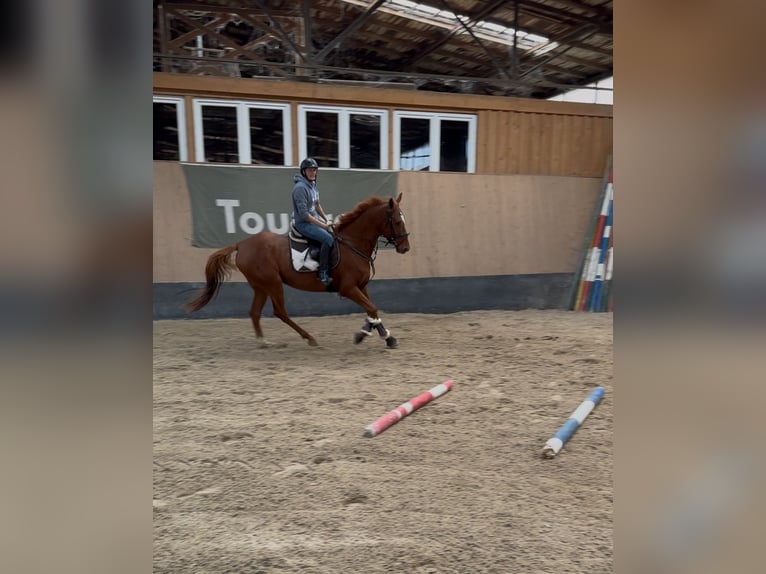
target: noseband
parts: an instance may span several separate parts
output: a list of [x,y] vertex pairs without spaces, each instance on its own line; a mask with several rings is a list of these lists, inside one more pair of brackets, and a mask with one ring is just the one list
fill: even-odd
[[395,231],[393,217],[393,210],[387,210],[387,224],[391,230],[391,234],[388,236],[383,236],[386,240],[386,245],[392,244],[398,248],[398,244],[397,240],[408,237],[409,233],[404,233],[396,234]]

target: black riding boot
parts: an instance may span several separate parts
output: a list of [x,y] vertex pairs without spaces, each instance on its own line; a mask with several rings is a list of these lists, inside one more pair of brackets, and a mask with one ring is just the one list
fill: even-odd
[[331,246],[324,243],[322,243],[320,248],[319,261],[319,268],[318,272],[320,281],[327,285],[331,282],[328,272],[329,264],[329,259],[331,248]]

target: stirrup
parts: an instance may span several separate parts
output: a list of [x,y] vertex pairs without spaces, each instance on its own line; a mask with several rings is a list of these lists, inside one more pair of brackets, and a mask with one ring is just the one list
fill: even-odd
[[328,285],[330,284],[332,280],[329,276],[327,271],[325,270],[320,270],[319,273],[319,279],[324,285]]

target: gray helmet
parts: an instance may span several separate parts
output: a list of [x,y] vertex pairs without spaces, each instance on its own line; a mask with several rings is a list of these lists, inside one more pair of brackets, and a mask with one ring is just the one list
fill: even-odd
[[319,168],[318,164],[315,159],[308,157],[301,161],[300,168],[302,170],[308,168]]
[[319,168],[318,164],[315,159],[311,158],[305,158],[300,164],[300,174],[305,176],[304,170],[308,168]]

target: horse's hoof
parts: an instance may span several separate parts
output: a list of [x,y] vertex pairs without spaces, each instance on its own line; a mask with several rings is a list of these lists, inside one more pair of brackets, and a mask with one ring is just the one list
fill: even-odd
[[354,343],[357,344],[361,343],[361,342],[368,336],[361,332],[358,332],[354,334]]
[[309,338],[308,341],[308,345],[311,346],[318,346],[318,345],[317,341],[313,338]]
[[396,348],[398,344],[397,343],[397,339],[392,336],[390,336],[385,339],[388,348]]
[[262,340],[257,342],[258,348],[263,349],[276,349],[283,348],[287,347],[287,343],[282,342],[276,343]]

